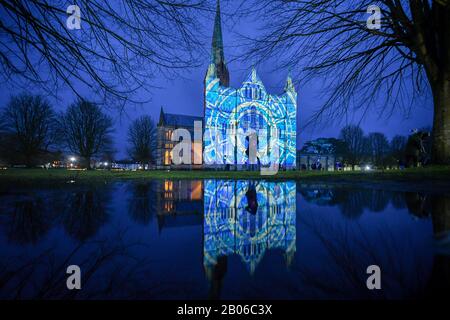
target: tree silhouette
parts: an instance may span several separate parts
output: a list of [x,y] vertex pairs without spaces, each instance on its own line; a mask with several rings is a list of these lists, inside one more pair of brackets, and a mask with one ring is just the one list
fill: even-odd
[[389,151],[389,143],[386,137],[383,133],[375,132],[369,134],[367,138],[369,155],[371,159],[373,164],[380,168],[384,169],[387,163],[387,159]]
[[395,135],[391,141],[390,146],[391,153],[393,158],[398,162],[403,160],[405,155],[405,150],[407,142],[407,138],[405,136]]
[[112,142],[111,134],[113,122],[109,116],[103,113],[101,109],[95,104],[84,100],[80,100],[68,107],[67,111],[61,117],[59,127],[65,144],[71,152],[79,155],[85,159],[87,168],[91,169],[91,160],[92,156],[111,150]]
[[359,126],[352,125],[348,125],[342,129],[340,135],[340,139],[346,143],[347,147],[346,153],[344,157],[346,162],[351,165],[353,171],[355,166],[360,164],[364,157],[365,147],[365,143],[364,134],[362,130]]
[[[276,56],[281,65],[303,73],[305,79],[317,76],[326,76],[331,94],[311,122],[324,116],[337,117],[344,116],[351,107],[362,108],[364,112],[384,112],[388,115],[401,106],[407,112],[411,107],[411,102],[430,88],[434,99],[433,144],[433,157],[435,163],[450,163],[450,114],[447,109],[450,101],[450,5],[448,0],[438,0],[426,1],[382,0],[375,3],[370,0],[336,0],[310,1],[258,0],[249,2],[248,12],[253,14],[257,13],[260,20],[264,22],[265,34],[251,42],[253,48],[246,57],[254,61]],[[380,29],[374,28],[369,16],[375,11],[367,9],[377,3],[381,14]],[[389,110],[386,103],[379,103],[380,93],[393,102]]]
[[31,167],[39,162],[38,157],[41,153],[47,151],[49,147],[55,142],[55,115],[51,106],[47,100],[41,96],[35,96],[27,94],[24,94],[12,97],[10,101],[4,109],[2,113],[3,130],[4,138],[4,151],[10,155],[16,157],[15,161],[22,159],[27,166]]
[[0,2],[0,40],[2,45],[0,49],[0,76],[7,81],[14,81],[26,87],[29,82],[43,86],[50,92],[55,92],[54,87],[64,84],[80,97],[78,88],[80,84],[97,89],[113,102],[129,102],[131,94],[138,89],[149,90],[148,81],[157,71],[170,77],[170,70],[174,71],[197,64],[201,45],[198,19],[196,14],[212,9],[206,0],[173,0],[169,1],[151,0],[132,0],[116,2],[101,0],[81,0],[75,2],[80,10],[80,30],[70,30],[65,22],[72,22],[66,1],[44,1],[34,0],[22,1],[6,0]]
[[155,157],[156,141],[156,130],[154,122],[150,116],[142,116],[132,122],[128,130],[128,142],[130,146],[128,150],[129,155],[136,161],[142,164],[148,164],[154,161]]

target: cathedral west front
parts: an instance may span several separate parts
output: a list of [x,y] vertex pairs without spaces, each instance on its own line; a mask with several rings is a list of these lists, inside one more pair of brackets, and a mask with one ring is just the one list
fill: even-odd
[[[218,0],[212,42],[211,58],[204,81],[204,112],[202,120],[203,140],[201,144],[196,141],[192,140],[192,158],[201,159],[202,168],[211,168],[220,169],[229,168],[241,170],[262,166],[279,165],[281,169],[292,169],[296,167],[297,105],[297,93],[291,77],[287,77],[284,93],[277,95],[268,93],[254,67],[239,89],[230,87],[230,74],[226,64],[221,23],[220,3]],[[169,133],[183,127],[192,133],[194,126],[193,120],[200,121],[199,117],[177,115],[170,118],[178,120],[167,125],[164,121],[164,111],[162,109],[158,127],[158,147],[157,163],[158,167],[169,167],[173,166],[171,148],[174,144]],[[253,157],[249,152],[252,136],[256,136],[255,145],[256,152]],[[189,167],[200,167],[196,164]]]

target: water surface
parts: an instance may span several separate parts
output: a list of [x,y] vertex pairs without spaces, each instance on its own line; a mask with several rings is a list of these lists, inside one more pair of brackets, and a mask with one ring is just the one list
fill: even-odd
[[[450,198],[445,192],[418,191],[388,191],[378,188],[343,187],[287,182],[214,180],[192,181],[167,181],[121,182],[102,185],[88,186],[74,184],[63,187],[22,188],[16,187],[0,193],[0,298],[15,299],[33,298],[54,299],[339,299],[402,299],[434,296],[449,288],[449,250],[441,236],[449,228]],[[66,267],[73,264],[80,265],[82,272],[82,290],[69,291],[66,287]],[[366,268],[371,265],[379,265],[382,272],[382,290],[369,291],[366,285]]]

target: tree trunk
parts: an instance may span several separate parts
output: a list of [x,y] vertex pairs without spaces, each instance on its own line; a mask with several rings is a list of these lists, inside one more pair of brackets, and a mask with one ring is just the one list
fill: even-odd
[[434,109],[433,132],[433,145],[432,149],[433,163],[438,164],[450,164],[450,79],[445,79],[433,87]]
[[440,236],[444,234],[450,230],[450,198],[443,196],[434,196],[431,201],[432,205],[432,212],[433,232],[435,236]]
[[25,164],[27,168],[32,168],[34,167],[33,164],[32,156],[28,153],[26,154],[25,155]]
[[86,164],[86,166],[87,170],[91,170],[92,169],[91,166],[91,157],[87,157],[85,158]]

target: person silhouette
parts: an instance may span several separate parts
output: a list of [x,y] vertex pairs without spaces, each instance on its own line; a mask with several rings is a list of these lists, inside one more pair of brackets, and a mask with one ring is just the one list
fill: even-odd
[[255,166],[256,168],[260,167],[260,160],[258,156],[256,154],[256,158],[257,164],[251,163],[250,155],[250,151],[252,147],[256,152],[258,150],[259,146],[259,138],[255,133],[255,138],[257,139],[251,139],[250,136],[246,136],[246,145],[248,146],[246,149],[245,153],[248,159],[247,164],[249,166],[250,170],[255,170]]
[[255,215],[258,209],[257,195],[256,188],[255,184],[252,182],[250,182],[248,189],[246,193],[247,204],[248,204],[245,210],[254,215]]

